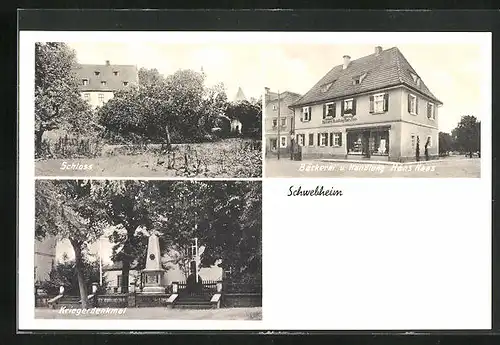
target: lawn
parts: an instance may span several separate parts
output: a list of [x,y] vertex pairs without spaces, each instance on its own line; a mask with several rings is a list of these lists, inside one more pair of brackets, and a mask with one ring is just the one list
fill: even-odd
[[313,160],[293,161],[288,158],[278,160],[275,158],[267,158],[265,161],[265,177],[336,177],[359,178],[386,178],[390,177],[431,178],[480,178],[480,159],[476,158],[471,159],[467,159],[459,157],[451,157],[442,160],[423,162],[420,164],[387,164],[347,162],[328,162],[317,160]]
[[216,142],[191,144],[182,144],[174,145],[172,152],[168,153],[162,151],[159,145],[151,145],[147,147],[111,146],[104,147],[101,156],[93,158],[77,158],[43,159],[35,162],[35,176],[68,176],[81,177],[85,176],[102,177],[213,177],[222,178],[245,177],[260,177],[262,173],[262,153],[260,149],[253,149],[251,140],[239,139],[228,139]]
[[157,307],[153,308],[126,308],[122,314],[114,313],[116,314],[100,315],[82,314],[78,315],[72,314],[61,314],[58,309],[40,308],[35,308],[35,318],[40,319],[129,319],[140,320],[147,319],[176,320],[262,320],[262,307],[246,308],[231,308],[209,309],[194,310],[188,309],[169,309],[162,307]]

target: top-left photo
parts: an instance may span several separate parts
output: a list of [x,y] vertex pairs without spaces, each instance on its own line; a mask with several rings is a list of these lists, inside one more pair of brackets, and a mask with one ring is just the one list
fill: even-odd
[[35,173],[36,177],[55,176],[189,178],[256,178],[262,176],[262,88],[257,77],[259,66],[247,44],[195,43],[101,42],[72,42],[36,42],[34,48],[35,73],[34,80],[34,133]]

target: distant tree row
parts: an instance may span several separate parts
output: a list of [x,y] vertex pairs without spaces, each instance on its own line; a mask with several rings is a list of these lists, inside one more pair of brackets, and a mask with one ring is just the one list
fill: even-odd
[[452,151],[458,151],[462,153],[465,153],[472,157],[474,153],[481,151],[480,139],[481,137],[481,122],[479,122],[475,116],[467,115],[462,117],[456,128],[452,130],[451,134],[443,132],[439,132],[439,155],[445,155]]

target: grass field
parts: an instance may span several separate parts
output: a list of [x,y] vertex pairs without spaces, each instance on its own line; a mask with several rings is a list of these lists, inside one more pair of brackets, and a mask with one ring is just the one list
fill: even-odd
[[35,161],[35,176],[67,176],[82,177],[86,176],[101,177],[216,177],[221,178],[244,177],[262,177],[262,155],[261,150],[249,148],[250,141],[242,139],[228,139],[217,142],[194,144],[182,144],[174,145],[174,150],[170,153],[162,152],[158,145],[139,149],[129,149],[125,147],[105,147],[102,156],[94,158],[46,159]]
[[59,309],[39,308],[35,308],[35,318],[40,319],[128,319],[141,320],[145,319],[178,320],[262,320],[262,307],[246,308],[227,308],[199,310],[179,309],[169,309],[162,307],[155,308],[126,308],[122,314],[102,315],[92,315],[88,314],[84,315],[66,314],[60,313]]
[[481,160],[477,158],[469,159],[457,157],[452,157],[437,161],[422,162],[422,164],[404,164],[400,165],[368,163],[327,162],[316,160],[293,161],[288,158],[278,160],[275,158],[269,158],[265,160],[265,177],[331,177],[362,178],[385,178],[394,177],[399,178],[403,177],[414,178],[479,178],[481,175],[480,166]]

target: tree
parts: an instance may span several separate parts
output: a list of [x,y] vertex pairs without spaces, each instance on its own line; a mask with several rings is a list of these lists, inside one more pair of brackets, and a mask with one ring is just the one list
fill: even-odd
[[236,119],[240,121],[242,125],[242,133],[244,136],[251,137],[259,140],[262,136],[262,103],[261,99],[255,103],[251,103],[247,101],[236,102],[230,103],[227,109],[226,115],[232,119]]
[[202,141],[212,130],[216,119],[224,112],[226,104],[226,97],[223,85],[219,84],[211,88],[204,88],[204,75],[190,70],[180,70],[165,78],[155,70],[140,69],[140,85],[119,92],[99,110],[100,123],[107,129],[107,133],[111,136],[116,135],[134,141],[147,139],[152,141],[166,143],[168,148],[172,141]]
[[35,43],[35,50],[35,153],[40,156],[43,134],[47,131],[64,128],[81,132],[92,128],[94,123],[92,110],[89,104],[82,99],[78,90],[78,81],[76,77],[75,70],[78,66],[75,52],[64,43],[51,42],[49,43]]
[[458,149],[463,152],[467,152],[472,159],[474,152],[480,151],[480,122],[477,121],[476,117],[470,115],[462,116],[462,117],[456,128],[452,131],[452,135]]
[[137,260],[139,269],[144,264],[147,250],[147,236],[144,232],[152,229],[155,224],[155,218],[154,207],[157,202],[154,182],[140,180],[112,181],[107,180],[104,184],[104,191],[98,206],[102,211],[108,224],[116,228],[109,237],[110,241],[114,243],[112,256],[111,260],[122,262],[122,282],[121,291],[127,294],[129,285],[129,275],[131,264]]
[[449,151],[453,151],[454,145],[453,139],[450,133],[443,132],[439,132],[439,154],[440,156],[447,155]]
[[[79,286],[78,277],[75,269],[76,265],[75,260],[67,260],[67,259],[54,266],[49,274],[49,280],[41,284],[41,287],[51,294],[58,293],[59,286],[65,286],[65,293],[69,295],[79,294]],[[100,280],[99,264],[98,261],[91,261],[86,258],[82,259],[83,274],[84,280],[88,289],[91,287],[92,283]],[[99,287],[101,291],[105,291],[107,284],[104,276],[103,279],[103,284]]]
[[104,223],[101,219],[105,217],[95,201],[100,199],[102,191],[101,183],[81,180],[36,180],[35,185],[35,234],[39,240],[48,235],[56,236],[59,240],[68,239],[72,246],[75,256],[75,269],[83,308],[87,307],[88,302],[87,293],[87,286],[84,273],[84,260],[89,244],[97,240],[102,234]]

